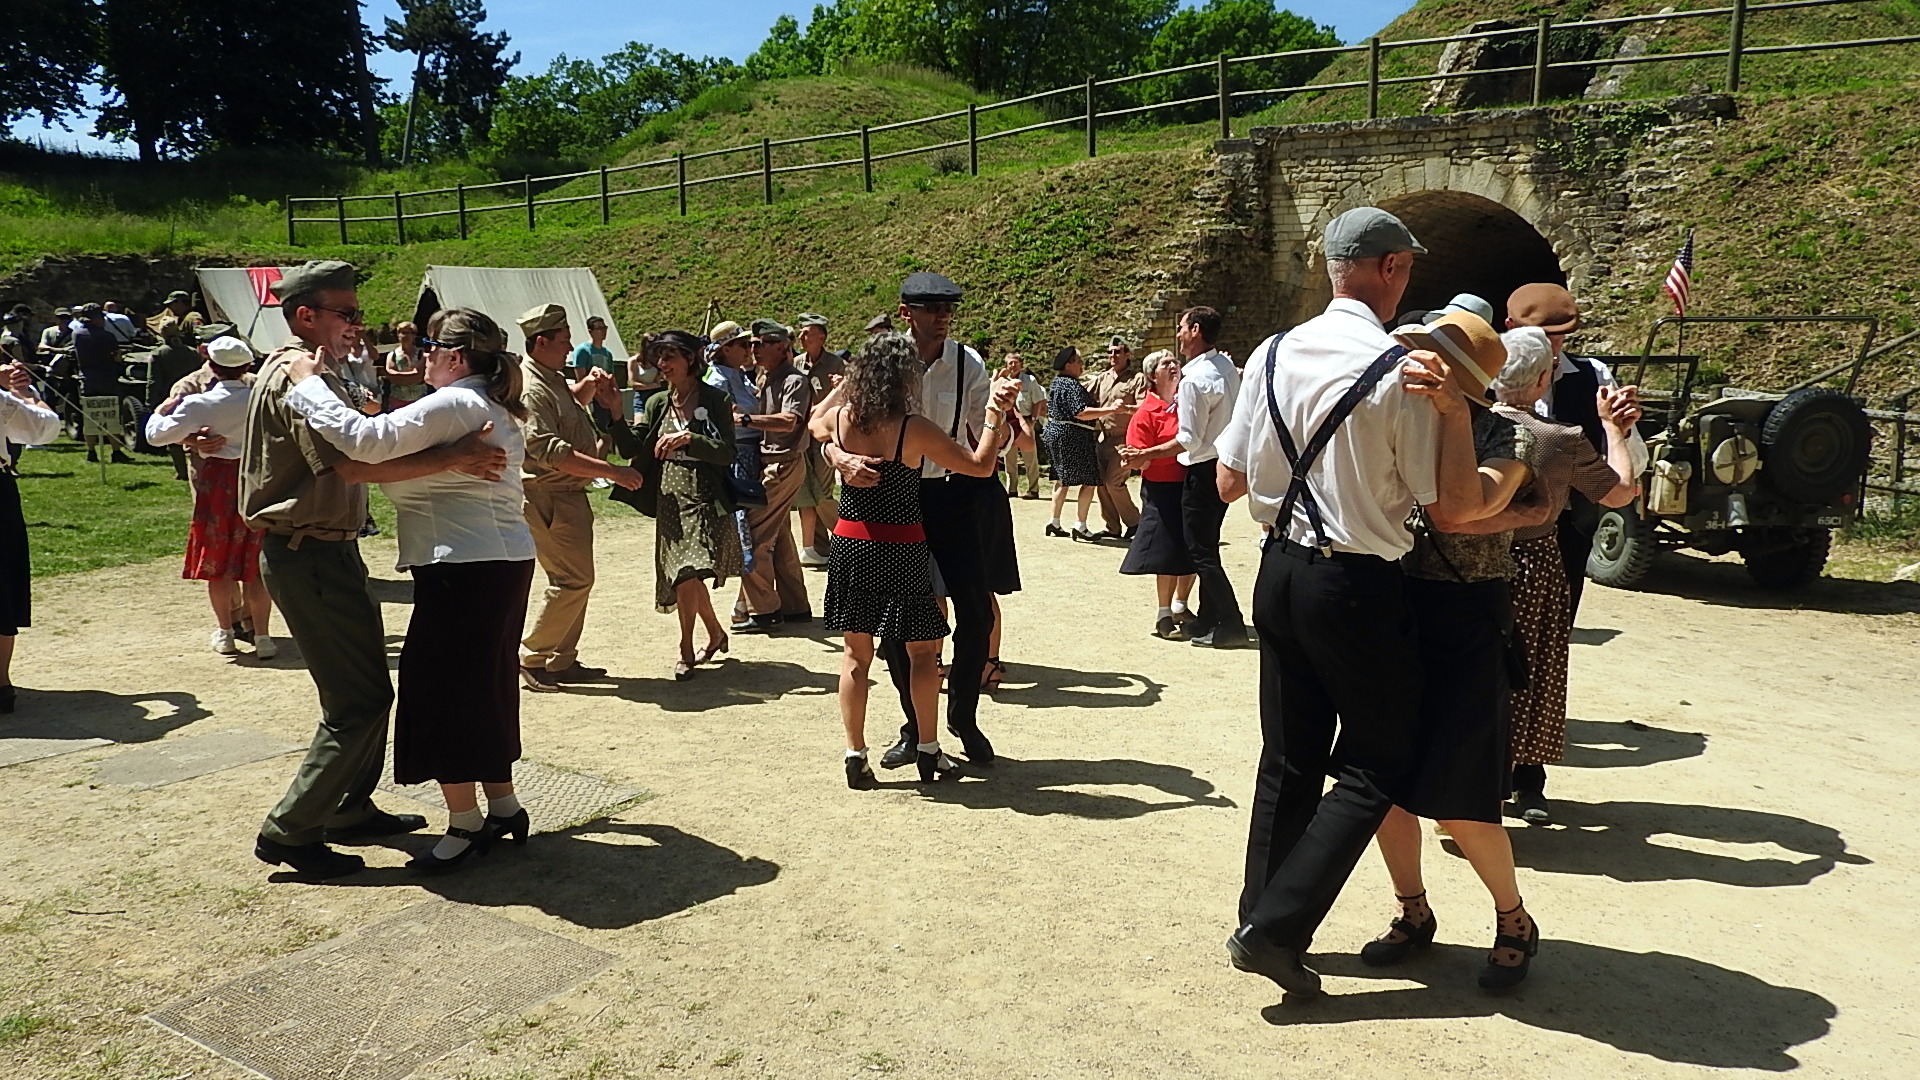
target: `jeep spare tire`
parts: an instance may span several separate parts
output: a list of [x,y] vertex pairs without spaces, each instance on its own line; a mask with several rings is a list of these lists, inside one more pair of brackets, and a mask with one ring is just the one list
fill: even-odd
[[1769,412],[1761,430],[1762,481],[1781,496],[1796,503],[1828,505],[1855,489],[1868,467],[1872,431],[1864,410],[1853,398],[1829,389],[1814,387],[1790,393]]
[[1652,524],[1639,517],[1637,502],[1613,509],[1603,506],[1587,564],[1587,577],[1599,584],[1619,588],[1632,587],[1648,572],[1657,549]]

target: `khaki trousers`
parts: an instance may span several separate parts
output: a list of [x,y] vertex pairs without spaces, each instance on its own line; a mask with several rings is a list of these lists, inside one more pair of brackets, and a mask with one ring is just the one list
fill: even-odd
[[1138,525],[1139,511],[1127,487],[1130,471],[1122,463],[1117,452],[1119,440],[1125,437],[1108,433],[1105,440],[1097,445],[1096,456],[1102,479],[1097,495],[1103,526],[1110,531],[1116,531],[1116,522],[1119,528],[1132,528]]
[[534,624],[522,641],[520,664],[528,668],[563,671],[577,663],[578,647],[594,577],[593,538],[593,514],[586,492],[527,485],[523,510],[535,543],[537,558],[548,579]]
[[790,523],[792,505],[806,476],[805,458],[796,456],[786,460],[763,462],[763,478],[766,490],[766,506],[747,509],[747,521],[753,544],[753,570],[742,580],[750,614],[811,615],[811,609]]

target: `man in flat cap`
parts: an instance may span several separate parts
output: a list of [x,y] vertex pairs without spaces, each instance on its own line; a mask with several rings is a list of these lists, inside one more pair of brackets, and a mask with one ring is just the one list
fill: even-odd
[[292,270],[272,286],[294,339],[265,360],[248,403],[239,485],[240,510],[249,527],[263,531],[264,581],[303,657],[319,695],[323,715],[309,750],[286,794],[262,824],[254,854],[265,863],[286,865],[308,878],[331,878],[363,869],[363,859],[326,846],[417,830],[426,824],[422,815],[385,813],[370,801],[384,761],[388,714],[393,699],[381,611],[368,592],[357,536],[367,517],[366,484],[401,481],[450,470],[496,480],[505,464],[505,452],[484,443],[485,428],[444,446],[378,464],[354,461],[315,433],[287,403],[290,361],[310,355],[320,361],[320,376],[342,402],[351,403],[343,375],[349,329],[361,325],[353,266],[339,261],[314,261]]
[[573,352],[567,312],[560,304],[548,303],[526,311],[516,320],[525,338],[522,400],[529,413],[524,425],[526,448],[522,469],[526,516],[548,584],[532,627],[523,638],[520,663],[523,687],[534,692],[556,692],[566,683],[603,679],[607,670],[579,664],[578,649],[595,574],[593,550],[593,513],[586,489],[595,478],[604,478],[632,491],[642,484],[636,469],[606,461],[606,448],[586,407],[594,400],[616,415],[621,407],[613,379],[605,369],[593,368],[572,384],[565,373]]
[[[828,565],[828,537],[837,520],[837,504],[833,495],[834,472],[825,460],[822,446],[810,440],[805,453],[806,473],[794,504],[799,514],[799,559],[803,566],[824,567]],[[827,349],[829,321],[823,315],[803,312],[794,323],[797,352],[793,364],[808,380],[811,401],[816,408],[832,389],[835,379],[844,374],[846,363],[843,357]]]
[[864,332],[870,336],[874,334],[892,331],[893,327],[892,317],[890,313],[883,313],[876,316],[865,325]]
[[805,452],[811,441],[806,426],[813,400],[809,379],[793,364],[791,331],[772,319],[757,319],[751,324],[752,354],[758,370],[759,408],[746,416],[746,426],[762,433],[761,454],[766,506],[747,508],[747,518],[752,541],[752,568],[742,580],[748,615],[732,629],[748,633],[766,632],[783,622],[811,623],[812,613],[789,516],[806,478]]

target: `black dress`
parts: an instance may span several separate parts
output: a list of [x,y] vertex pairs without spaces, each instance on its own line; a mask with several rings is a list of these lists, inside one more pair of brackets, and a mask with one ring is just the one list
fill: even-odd
[[925,540],[920,507],[920,470],[900,461],[906,422],[904,417],[894,457],[879,464],[880,483],[871,487],[843,487],[838,522],[831,538],[830,568],[825,603],[825,627],[834,632],[867,634],[898,641],[938,640],[951,632],[934,599],[931,555]]
[[1044,432],[1054,479],[1063,486],[1099,486],[1103,480],[1097,456],[1096,440],[1099,432],[1090,425],[1074,419],[1084,410],[1093,406],[1085,389],[1077,379],[1062,375],[1055,378],[1049,389],[1049,416]]

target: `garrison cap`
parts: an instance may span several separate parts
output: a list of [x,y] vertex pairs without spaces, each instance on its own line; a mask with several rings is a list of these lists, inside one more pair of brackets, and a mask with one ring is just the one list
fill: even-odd
[[891,331],[893,327],[891,316],[883,313],[870,320],[865,327],[865,332],[871,334],[886,331]]
[[529,338],[568,326],[568,316],[564,307],[556,303],[548,303],[530,309],[519,316],[516,321],[523,334]]
[[1411,251],[1424,254],[1427,250],[1417,242],[1403,222],[1390,213],[1376,207],[1359,207],[1340,214],[1327,225],[1324,235],[1323,254],[1327,259],[1340,260],[1371,258],[1401,251]]
[[788,327],[774,320],[768,319],[755,319],[751,325],[751,331],[754,337],[759,339],[770,340],[786,341],[791,339],[791,332]]
[[167,295],[165,303],[172,303],[178,301],[191,302],[191,295],[187,292],[183,290],[174,290]]
[[962,300],[962,289],[948,278],[937,273],[923,271],[910,274],[901,285],[900,298],[903,303],[937,302],[958,303]]
[[[314,260],[288,271],[269,287],[275,297],[281,299],[321,290],[354,290],[356,286],[356,271],[352,264],[337,260]],[[177,293],[169,297],[169,303],[177,296],[184,298],[187,294]]]
[[808,312],[804,312],[797,317],[794,324],[796,330],[812,326],[816,326],[824,330],[828,329],[829,321],[824,315]]

